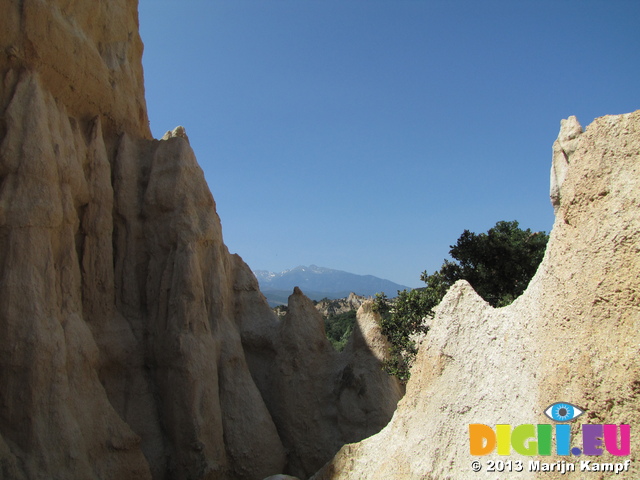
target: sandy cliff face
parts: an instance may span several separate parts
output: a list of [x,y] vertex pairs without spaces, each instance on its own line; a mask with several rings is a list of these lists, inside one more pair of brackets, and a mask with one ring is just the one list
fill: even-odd
[[[501,473],[487,473],[487,460],[523,461],[523,472],[508,472],[508,478],[585,478],[596,473],[579,472],[580,460],[615,463],[638,458],[640,363],[638,359],[640,335],[640,110],[630,114],[598,118],[583,132],[575,117],[563,122],[558,140],[554,145],[551,194],[557,215],[545,257],[527,291],[509,307],[493,309],[464,281],[453,286],[439,306],[427,338],[422,345],[406,393],[390,423],[382,432],[360,443],[347,446],[316,475],[316,479],[357,479],[417,478],[440,479],[494,478]],[[543,413],[548,406],[559,401],[570,402],[585,410],[585,414],[572,423],[572,433],[578,436],[581,424],[631,424],[631,457],[600,456],[500,456],[495,453],[479,457],[470,456],[468,425],[474,423],[519,425],[552,423]],[[563,474],[529,472],[528,460],[578,462],[578,472]],[[640,474],[637,464],[615,478],[637,478]],[[470,466],[474,460],[482,461],[483,472],[473,473]],[[582,446],[579,436],[571,446]]]
[[[207,478],[259,479],[288,469],[304,475],[318,468],[338,450],[343,435],[350,442],[384,426],[400,394],[380,406],[365,391],[354,405],[373,405],[347,434],[338,429],[339,413],[318,412],[312,426],[327,433],[308,450],[293,445],[301,427],[309,438],[314,434],[296,415],[313,413],[321,399],[337,402],[344,387],[323,383],[307,367],[330,373],[336,354],[326,348],[323,327],[308,319],[303,295],[295,295],[292,316],[282,322],[273,315],[247,265],[225,247],[214,202],[182,128],[178,128],[159,141],[150,138],[145,105],[135,0],[99,2],[25,0],[0,2],[0,342],[0,478],[120,479]],[[356,369],[378,360],[363,347]],[[271,385],[279,385],[296,411],[279,408],[285,396]]]
[[97,115],[101,116],[104,129],[108,131],[127,131],[138,136],[150,138],[145,101],[141,59],[143,47],[138,31],[137,1],[128,0],[101,2],[25,0],[19,1],[3,0],[0,22],[0,72],[4,81],[2,103],[6,103],[17,80],[15,73],[23,69],[37,72],[46,88],[58,102],[64,105],[68,114],[78,119],[87,120]]
[[244,325],[242,332],[247,360],[288,453],[288,472],[305,479],[315,472],[345,444],[367,437],[377,432],[387,424],[404,392],[399,382],[382,371],[382,363],[387,354],[386,340],[380,332],[378,316],[371,309],[371,303],[367,303],[359,309],[353,335],[344,350],[339,353],[334,350],[324,334],[324,320],[312,302],[297,287],[288,300],[289,310],[275,331],[270,326],[252,324]]
[[[7,130],[0,151],[2,162],[2,278],[0,282],[3,334],[1,379],[2,435],[11,453],[7,457],[30,478],[48,473],[67,478],[143,478],[151,472],[158,479],[167,474],[194,478],[211,477],[242,467],[250,478],[281,470],[285,456],[275,427],[248,370],[234,318],[234,277],[245,265],[225,250],[212,198],[188,143],[180,137],[156,142],[122,134],[114,156],[109,158],[99,117],[86,124],[72,118],[46,88],[36,72],[23,71],[5,115]],[[262,452],[245,465],[242,459],[255,451]],[[231,420],[242,415],[242,423]]]

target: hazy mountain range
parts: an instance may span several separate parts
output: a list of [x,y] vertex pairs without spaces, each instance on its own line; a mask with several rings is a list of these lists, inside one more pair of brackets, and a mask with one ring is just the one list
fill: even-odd
[[379,292],[384,292],[390,297],[396,296],[398,290],[408,289],[408,287],[370,275],[360,275],[332,269],[311,265],[309,266],[301,266],[278,273],[261,270],[254,271],[260,285],[261,290],[271,305],[286,304],[288,296],[292,293],[293,288],[297,286],[310,298],[314,300],[320,300],[324,298],[334,299],[347,297],[352,292],[358,295],[367,296],[372,296]]

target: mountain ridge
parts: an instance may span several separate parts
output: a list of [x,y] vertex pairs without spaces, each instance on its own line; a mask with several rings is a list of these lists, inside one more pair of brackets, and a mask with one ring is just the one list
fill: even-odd
[[372,296],[380,292],[384,292],[389,296],[393,297],[398,290],[410,289],[410,287],[398,284],[389,280],[370,275],[360,275],[340,270],[322,267],[312,264],[308,266],[301,265],[278,273],[265,270],[254,270],[253,272],[259,282],[261,290],[271,304],[278,304],[282,303],[283,292],[289,292],[295,287],[299,287],[310,299],[319,300],[326,298],[335,299],[347,297],[351,292],[363,296]]

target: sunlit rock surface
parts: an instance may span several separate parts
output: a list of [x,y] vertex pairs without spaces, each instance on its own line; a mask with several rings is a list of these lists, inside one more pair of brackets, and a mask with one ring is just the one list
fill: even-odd
[[[440,304],[426,340],[422,344],[406,392],[390,424],[378,434],[362,442],[347,446],[313,478],[318,479],[443,479],[494,478],[501,473],[487,471],[487,460],[523,462],[522,472],[509,471],[504,478],[585,478],[596,473],[579,472],[579,460],[616,463],[631,459],[631,469],[615,477],[633,479],[640,477],[636,463],[640,420],[640,206],[640,110],[629,114],[598,118],[583,132],[575,117],[564,122],[554,150],[551,193],[557,214],[545,257],[527,291],[511,305],[497,310],[485,303],[464,280],[454,285]],[[500,455],[470,456],[468,424],[552,424],[543,413],[549,405],[561,401],[570,402],[586,411],[572,424],[574,436],[579,434],[580,424],[631,424],[631,457],[617,457],[606,453],[599,457]],[[578,462],[577,473],[529,472],[528,460]],[[476,460],[482,461],[482,472],[473,472],[470,465]],[[579,435],[571,446],[582,446]]]
[[[290,317],[281,321],[272,313],[247,265],[225,247],[215,205],[182,126],[171,131],[160,141],[151,139],[145,106],[136,0],[115,0],[107,2],[26,0],[21,2],[0,2],[0,309],[0,479],[260,479],[283,471],[306,477],[331,458],[345,441],[359,440],[385,426],[402,392],[392,378],[379,376],[379,360],[363,343],[362,350],[338,355],[328,345],[315,311],[299,291],[293,296]],[[348,365],[355,380],[341,384],[339,374]],[[320,433],[315,443],[298,441],[301,436],[313,437],[316,428]],[[359,387],[357,398],[351,398],[354,381]],[[375,368],[368,377],[362,369]],[[380,398],[380,388],[389,394]]]

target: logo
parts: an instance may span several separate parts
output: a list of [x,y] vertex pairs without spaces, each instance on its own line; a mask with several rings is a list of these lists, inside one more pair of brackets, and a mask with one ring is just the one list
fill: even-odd
[[575,419],[585,412],[578,407],[577,407],[569,403],[563,402],[559,402],[549,406],[544,412],[551,420],[558,422],[566,422],[571,421]]
[[[579,455],[595,456],[602,455],[605,450],[613,456],[630,456],[630,424],[582,424],[578,438],[571,439],[571,427],[567,422],[571,422],[583,414],[584,410],[568,402],[558,402],[551,405],[544,411],[545,415],[558,424],[524,424],[513,427],[508,424],[496,425],[495,429],[485,424],[469,424],[469,442],[471,455],[478,456],[491,454],[497,449],[497,455],[510,455],[514,452],[526,456],[548,456],[554,453],[560,456]],[[572,443],[581,442],[580,446],[571,447]]]

